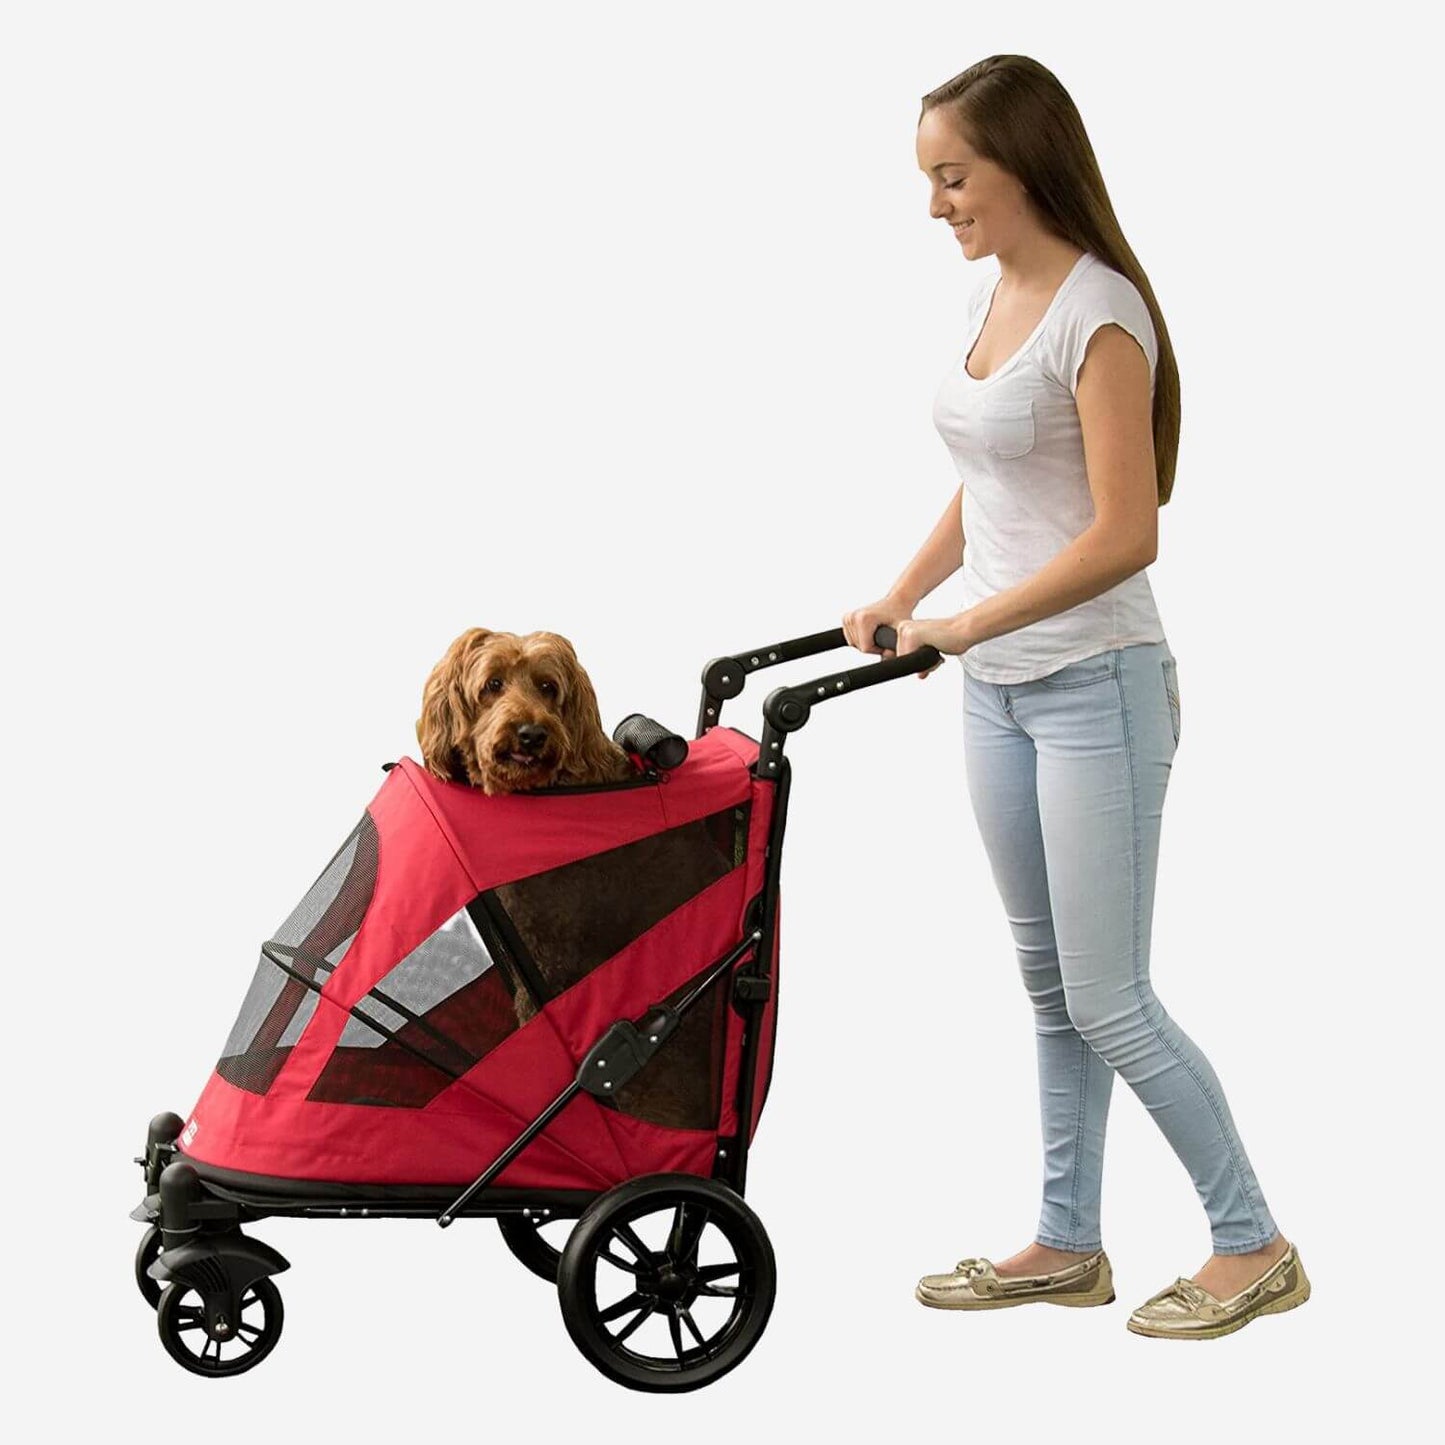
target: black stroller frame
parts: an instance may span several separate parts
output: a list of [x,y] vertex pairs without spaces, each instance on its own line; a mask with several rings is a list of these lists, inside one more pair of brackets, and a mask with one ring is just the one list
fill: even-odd
[[[273,1277],[290,1267],[280,1252],[241,1229],[266,1217],[433,1218],[443,1229],[461,1217],[495,1217],[508,1247],[530,1271],[557,1285],[566,1329],[585,1357],[608,1378],[635,1390],[673,1392],[701,1388],[736,1366],[757,1343],[773,1306],[776,1276],[772,1246],[744,1196],[758,1069],[762,1012],[774,988],[770,970],[791,769],[784,752],[786,736],[803,728],[816,705],[855,690],[931,669],[942,659],[935,647],[775,688],[765,697],[755,776],[776,785],[761,890],[749,901],[744,934],[674,1006],[655,1005],[638,1019],[619,1019],[606,1029],[583,1059],[576,1076],[459,1195],[428,1185],[321,1184],[256,1176],[199,1163],[181,1152],[182,1119],[171,1111],[152,1118],[142,1157],[146,1194],[131,1216],[148,1226],[135,1258],[136,1284],[155,1312],[163,1346],[183,1368],[212,1378],[250,1370],[275,1347],[284,1316]],[[640,1175],[608,1190],[515,1189],[491,1183],[581,1090],[601,1095],[641,1072],[701,996],[731,972],[733,1005],[744,1017],[735,1134],[719,1139],[711,1178],[679,1173]],[[849,645],[841,627],[710,660],[704,669],[695,738],[719,723],[724,702],[741,695],[748,674]],[[649,762],[646,776],[623,783],[536,790],[576,792],[635,786],[677,758],[681,740],[654,721],[633,714],[615,736]],[[602,1258],[633,1275],[633,1289],[622,1302],[603,1308],[596,1298],[596,1266]],[[648,1354],[627,1341],[653,1314],[666,1318],[672,1349]],[[735,1264],[699,1264],[698,1241],[709,1222],[718,1228],[737,1258]],[[664,1249],[648,1247],[632,1226],[638,1218],[668,1209],[673,1215]],[[690,1311],[699,1299],[731,1300],[727,1319],[705,1336]],[[540,1231],[556,1221],[573,1225],[563,1246],[553,1245]],[[896,647],[895,629],[880,625],[872,640],[882,649]],[[296,960],[267,955],[288,974]],[[631,1315],[620,1332],[607,1325]]]

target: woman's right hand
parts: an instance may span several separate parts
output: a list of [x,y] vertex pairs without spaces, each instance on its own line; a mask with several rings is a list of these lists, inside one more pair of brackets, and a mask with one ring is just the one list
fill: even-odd
[[895,656],[894,649],[879,648],[873,639],[877,626],[885,624],[896,628],[898,622],[912,618],[914,605],[891,593],[877,601],[843,614],[843,628],[846,639],[850,645],[865,653],[880,654],[886,658]]

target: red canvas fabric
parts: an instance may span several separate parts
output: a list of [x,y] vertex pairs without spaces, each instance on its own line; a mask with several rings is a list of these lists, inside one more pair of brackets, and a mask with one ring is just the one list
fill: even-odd
[[[213,1073],[181,1136],[184,1153],[220,1167],[272,1177],[353,1183],[464,1184],[481,1172],[575,1076],[581,1058],[611,1022],[637,1016],[738,943],[748,902],[760,891],[775,787],[750,777],[758,745],[733,729],[717,727],[689,743],[688,758],[657,785],[581,794],[487,796],[476,788],[439,781],[408,757],[392,770],[368,807],[378,838],[376,886],[356,937],[323,989],[313,1014],[266,1094],[250,1093]],[[352,1007],[395,965],[478,893],[700,818],[752,798],[747,859],[555,999],[422,1108],[315,1102],[307,1097],[346,1027]],[[618,1112],[580,1093],[496,1180],[497,1186],[600,1189],[649,1171],[711,1174],[718,1135],[735,1134],[742,1019],[730,1007],[718,1130],[668,1129]],[[776,990],[764,1013],[753,1125],[760,1110],[771,1053]]]

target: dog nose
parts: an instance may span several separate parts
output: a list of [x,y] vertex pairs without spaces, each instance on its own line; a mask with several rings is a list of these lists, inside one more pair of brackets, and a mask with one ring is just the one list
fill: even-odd
[[517,735],[519,748],[528,753],[534,753],[538,751],[545,745],[547,738],[547,732],[544,726],[536,724],[524,724],[518,728]]

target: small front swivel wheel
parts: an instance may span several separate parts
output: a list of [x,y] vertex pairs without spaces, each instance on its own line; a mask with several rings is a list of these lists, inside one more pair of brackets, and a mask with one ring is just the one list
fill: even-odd
[[157,1312],[158,1331],[166,1351],[185,1369],[204,1376],[217,1377],[239,1374],[259,1364],[273,1350],[282,1330],[283,1312],[280,1292],[270,1279],[262,1276],[242,1291],[238,1321],[228,1322],[225,1334],[213,1333],[204,1300],[195,1287],[174,1281],[162,1291]]

